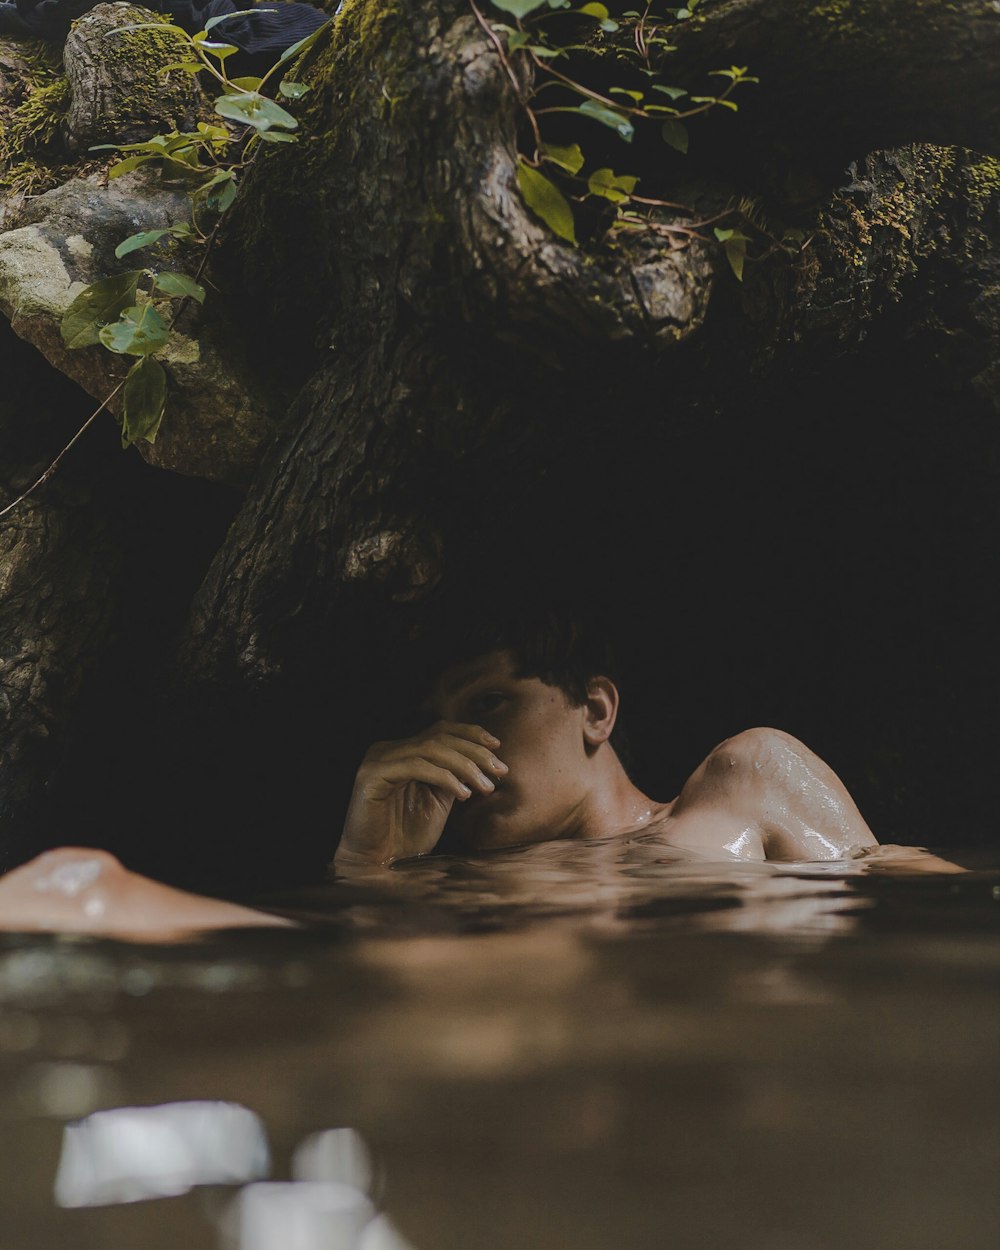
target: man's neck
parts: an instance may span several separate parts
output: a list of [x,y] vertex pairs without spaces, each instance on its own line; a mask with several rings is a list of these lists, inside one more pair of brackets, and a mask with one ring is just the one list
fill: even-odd
[[594,785],[580,814],[577,838],[587,839],[638,831],[662,814],[670,805],[656,802],[639,790],[630,780],[613,750],[609,747],[604,759],[594,759],[597,774]]

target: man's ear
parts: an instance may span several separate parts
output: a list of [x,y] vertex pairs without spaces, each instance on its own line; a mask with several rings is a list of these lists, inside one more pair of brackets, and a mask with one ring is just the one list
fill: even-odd
[[619,703],[619,696],[617,688],[612,680],[603,676],[595,676],[587,682],[587,696],[584,706],[583,731],[585,744],[590,750],[594,750],[610,738],[616,721]]

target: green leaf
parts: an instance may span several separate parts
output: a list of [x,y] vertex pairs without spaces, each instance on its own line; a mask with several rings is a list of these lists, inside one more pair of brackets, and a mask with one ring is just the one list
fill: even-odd
[[[237,186],[235,180],[231,177],[216,185],[210,185],[205,196],[205,205],[208,211],[220,216],[227,211],[234,201],[237,193]],[[256,132],[262,136],[271,132]]]
[[576,246],[575,230],[572,210],[568,202],[556,186],[534,168],[522,162],[518,166],[517,177],[519,186],[527,206],[559,237]]
[[256,132],[256,137],[264,141],[272,143],[293,143],[298,142],[298,137],[281,130],[261,130]]
[[281,94],[286,97],[293,100],[298,99],[305,95],[311,88],[308,84],[287,81],[283,79],[278,86]]
[[626,116],[593,100],[586,100],[583,104],[573,110],[598,121],[616,131],[623,140],[630,142],[634,134],[634,126]]
[[165,236],[173,233],[169,228],[163,228],[138,233],[130,236],[121,242],[115,249],[115,257],[120,260],[126,255],[136,250],[149,246]]
[[576,144],[565,146],[542,144],[542,151],[545,158],[571,174],[576,174],[583,166],[585,159],[580,146]]
[[171,271],[158,272],[154,278],[154,284],[157,289],[167,295],[192,298],[203,304],[205,297],[205,288],[185,274]]
[[743,281],[744,266],[746,255],[746,244],[742,242],[730,241],[724,245],[727,259],[734,274],[739,281]]
[[669,96],[672,100],[676,100],[687,95],[687,90],[677,87],[660,84],[651,84],[651,89],[658,91]]
[[155,441],[164,414],[166,399],[166,374],[161,364],[145,355],[134,363],[127,376],[123,392],[122,446],[126,447],[140,439],[151,443]]
[[221,96],[214,101],[215,111],[221,116],[250,126],[258,130],[269,130],[273,125],[288,129],[296,129],[299,123],[292,115],[283,109],[275,102],[256,92],[240,93]]
[[[249,92],[253,92],[257,91],[263,80],[260,76],[247,76],[230,79],[230,84],[235,87],[240,91]],[[199,124],[199,129],[201,129],[202,124]]]
[[749,237],[737,228],[726,229],[715,227],[714,233],[719,242],[723,244],[727,259],[734,274],[738,280],[742,282],[747,249],[747,245],[750,241]]
[[99,332],[100,341],[112,352],[139,356],[148,355],[158,350],[166,343],[169,333],[168,326],[152,305],[148,304],[126,308],[117,322],[105,325]]
[[591,193],[605,198],[614,203],[621,203],[626,201],[638,182],[638,177],[628,175],[616,176],[610,168],[602,168],[593,172],[588,179],[588,188]]
[[617,87],[611,87],[608,94],[620,94],[631,98],[634,102],[638,103],[642,101],[644,97],[644,93],[640,91],[636,91]]
[[266,8],[260,7],[250,9],[231,12],[210,18],[205,24],[202,34],[207,34],[221,23],[237,17],[246,16],[261,12],[277,12],[272,8]]
[[540,8],[545,4],[547,0],[493,0],[494,7],[511,14],[518,18],[523,18],[532,12]]
[[63,343],[69,350],[96,344],[102,327],[116,320],[124,309],[133,303],[140,278],[144,271],[137,269],[121,273],[89,285],[78,294],[64,312],[60,326]]
[[158,158],[150,154],[135,154],[111,166],[108,171],[108,178],[113,179],[128,173],[146,163]]
[[179,61],[168,64],[159,71],[161,76],[165,76],[169,72],[177,70],[193,75],[202,72],[205,68],[204,64],[199,61]]
[[200,49],[209,53],[217,59],[223,61],[240,49],[231,44],[211,42],[206,40],[200,43]]
[[312,46],[317,40],[330,26],[330,19],[306,37],[289,46],[281,55],[277,63],[279,65],[300,54]]
[[665,120],[662,125],[661,134],[664,141],[670,146],[684,154],[688,153],[689,137],[687,129],[682,123],[672,120]]
[[585,3],[579,10],[580,13],[594,17],[599,20],[606,20],[610,17],[608,8],[602,3]]

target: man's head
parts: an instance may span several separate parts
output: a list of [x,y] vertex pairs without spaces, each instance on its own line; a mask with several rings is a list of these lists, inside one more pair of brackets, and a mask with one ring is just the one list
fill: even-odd
[[587,834],[611,784],[618,784],[625,776],[610,740],[618,713],[618,692],[614,683],[571,637],[564,638],[564,650],[558,651],[558,629],[544,629],[453,664],[436,681],[422,708],[427,719],[483,726],[501,741],[495,753],[510,769],[490,796],[475,796],[454,808],[446,831],[447,843],[467,849],[483,849]]

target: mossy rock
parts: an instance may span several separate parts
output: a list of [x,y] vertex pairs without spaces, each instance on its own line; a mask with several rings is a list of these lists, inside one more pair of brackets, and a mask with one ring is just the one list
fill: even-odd
[[[177,69],[167,72],[168,66],[184,58],[186,45],[179,34],[163,27],[163,16],[127,3],[100,4],[74,23],[65,43],[64,60],[70,87],[70,103],[67,122],[71,145],[81,152],[97,143],[127,143],[143,141],[162,131],[193,129],[198,120],[209,120],[209,106],[197,78]],[[121,30],[121,27],[159,22],[156,29]]]

